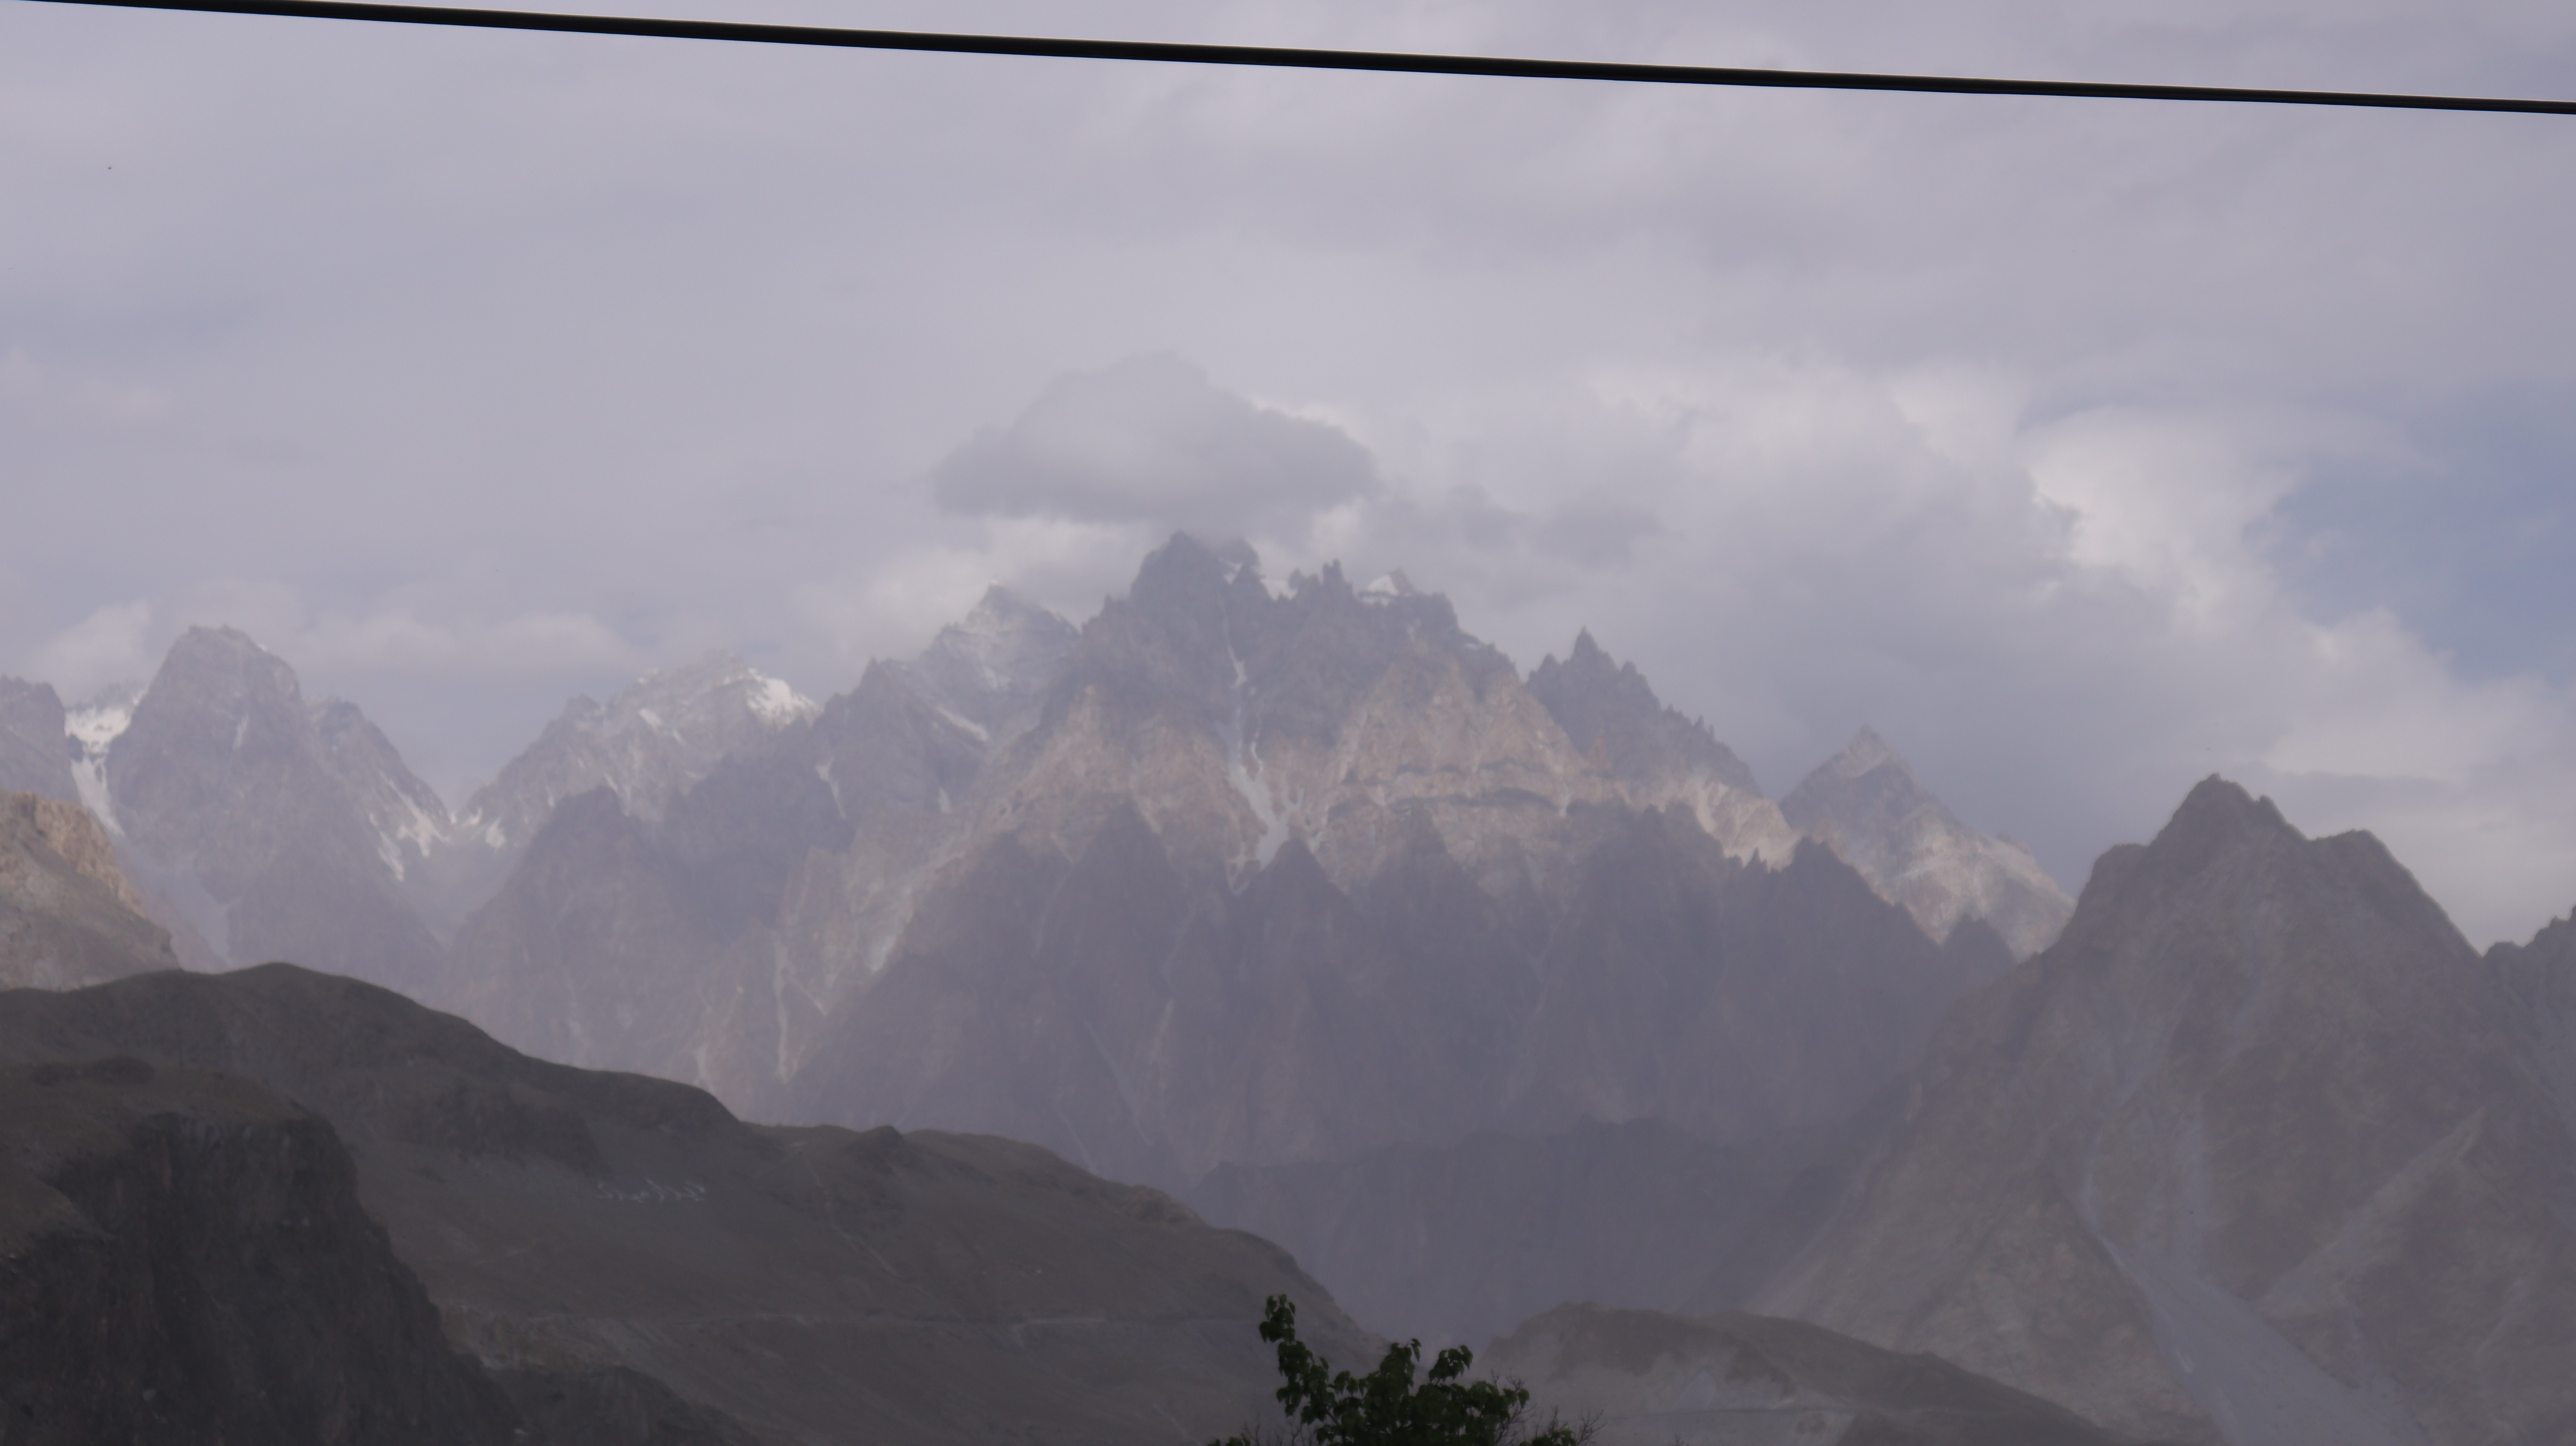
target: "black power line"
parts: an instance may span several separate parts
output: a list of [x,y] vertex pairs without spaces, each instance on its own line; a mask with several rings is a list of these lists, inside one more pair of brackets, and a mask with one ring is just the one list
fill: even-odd
[[2424,110],[2576,115],[2576,101],[2299,90],[2018,80],[1527,59],[1326,49],[1093,40],[853,29],[542,13],[329,0],[41,0],[129,8],[405,23],[478,28],[729,41],[845,48],[1310,69],[1746,87],[2279,104]]

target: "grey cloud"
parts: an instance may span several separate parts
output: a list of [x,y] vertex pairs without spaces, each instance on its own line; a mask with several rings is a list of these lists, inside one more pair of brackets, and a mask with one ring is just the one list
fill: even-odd
[[1133,357],[1102,370],[1062,376],[1008,427],[982,429],[932,469],[934,494],[942,506],[957,512],[1106,523],[1143,522],[1232,534],[1275,528],[1377,490],[1376,468],[1367,450],[1332,426],[1265,408],[1214,384],[1200,367],[1174,355]]
[[[124,635],[108,625],[148,603],[147,652],[199,617],[252,625],[310,689],[367,706],[423,772],[460,791],[496,769],[566,697],[722,643],[818,696],[850,686],[869,654],[906,653],[995,578],[1082,614],[1172,525],[1249,534],[1274,566],[1402,567],[1527,664],[1587,623],[1784,786],[1861,722],[1876,722],[1966,816],[2031,839],[2062,875],[2157,823],[2181,787],[2283,738],[2410,697],[2439,714],[2348,767],[2343,742],[2280,754],[2317,792],[2302,823],[2422,821],[2408,860],[2491,871],[2495,849],[2447,847],[2463,789],[2536,839],[2576,848],[2576,787],[2507,693],[2460,694],[2449,666],[2392,643],[2379,670],[2320,670],[2304,624],[2338,647],[2373,645],[2361,619],[2383,608],[2495,680],[2547,665],[2561,685],[2571,596],[2550,548],[2576,437],[2551,425],[2499,426],[2503,397],[2534,418],[2566,413],[2576,127],[2547,121],[1224,72],[423,32],[404,28],[0,5],[0,183],[14,202],[0,271],[0,673],[123,667]],[[2576,91],[2576,11],[2546,0],[999,0],[978,13],[991,29],[1687,62],[2386,89]],[[2242,404],[2384,418],[2394,462],[2302,447],[2270,461],[2304,481],[2258,539],[2290,584],[2233,626],[2178,626],[2168,601],[2070,557],[2061,519],[2011,470],[2016,438],[2105,407],[2202,412]],[[1991,425],[2003,462],[1973,478],[1930,454],[1879,384],[1922,368],[1992,369],[2026,404]],[[2261,589],[2219,532],[2167,517],[2126,539],[2132,570],[2213,565],[2226,588]],[[2576,901],[2576,862],[2515,844],[2542,867],[2483,916],[2503,929]],[[2312,785],[2327,766],[2380,781],[2400,763],[2472,778],[2419,795]],[[831,0],[708,0],[708,13],[847,24]],[[596,647],[554,653],[514,620],[596,620]],[[1065,381],[1065,370],[1162,346],[1205,365],[1223,388],[1169,358]],[[870,23],[948,29],[953,5],[885,0]],[[1334,427],[1266,411],[1246,397],[1294,398]]]

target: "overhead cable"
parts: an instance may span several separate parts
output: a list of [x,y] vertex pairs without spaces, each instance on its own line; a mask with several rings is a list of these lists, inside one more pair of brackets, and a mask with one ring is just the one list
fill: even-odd
[[371,3],[354,0],[20,0],[20,2],[431,25],[471,28],[742,42],[857,49],[1326,70],[1735,87],[2240,103],[2420,110],[2576,115],[2576,101],[2308,90],[2024,80],[1536,59],[1376,51],[852,29]]

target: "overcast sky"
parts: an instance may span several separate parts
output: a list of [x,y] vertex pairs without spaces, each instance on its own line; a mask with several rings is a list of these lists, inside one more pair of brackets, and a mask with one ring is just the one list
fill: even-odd
[[[184,625],[232,621],[373,717],[452,803],[526,743],[567,698],[725,644],[818,697],[850,687],[869,656],[910,653],[996,579],[1084,618],[1174,526],[1249,535],[1276,576],[1338,557],[1361,580],[1398,565],[1529,668],[1584,626],[1742,752],[1774,794],[1870,722],[1973,824],[2022,837],[2072,887],[2103,846],[2152,833],[2195,778],[2220,771],[2274,795],[2305,830],[2376,829],[2482,944],[2576,905],[2576,120],[2052,100],[1747,92],[840,52],[0,5],[0,670],[81,694],[148,671]],[[1780,3],[870,3],[866,0],[636,0],[602,8],[811,23],[2158,82],[2576,96],[2576,7],[2427,0]]]

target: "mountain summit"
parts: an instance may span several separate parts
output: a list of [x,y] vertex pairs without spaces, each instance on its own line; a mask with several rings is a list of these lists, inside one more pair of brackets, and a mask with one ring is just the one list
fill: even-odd
[[1946,938],[1963,919],[1980,918],[2001,934],[2018,958],[2035,953],[2057,937],[2074,905],[2023,846],[2007,838],[1989,837],[1968,827],[1922,785],[1907,764],[1872,728],[1863,727],[1845,748],[1812,771],[1780,804],[1782,815],[1798,831],[1824,839],[1885,896],[1905,906],[1934,938]]
[[2564,1369],[2568,1320],[2576,1320],[2576,1098],[2563,1087],[2566,1040],[2527,1033],[2530,1012],[2373,837],[2302,838],[2270,803],[2215,778],[2197,786],[2151,845],[2114,848],[2099,861],[2062,939],[1953,1014],[1926,1065],[1904,1129],[1792,1279],[1764,1305],[1900,1350],[1926,1350],[2140,1436],[2241,1443],[2436,1443],[2560,1440],[2576,1419],[2576,1387]]
[[113,698],[66,721],[80,748],[82,795],[115,837],[143,898],[166,909],[165,923],[190,946],[235,964],[285,956],[416,989],[433,974],[439,946],[404,895],[404,884],[438,844],[447,817],[435,794],[404,767],[389,742],[348,703],[306,699],[291,667],[234,628],[191,628],[176,641],[151,682],[130,705]]

